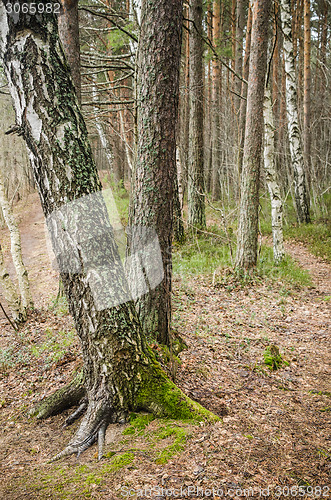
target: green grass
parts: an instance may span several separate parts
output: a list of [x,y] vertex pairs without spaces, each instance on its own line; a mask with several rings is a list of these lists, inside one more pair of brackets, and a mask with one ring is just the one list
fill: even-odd
[[311,286],[312,284],[311,278],[308,272],[297,264],[295,260],[288,255],[286,255],[280,264],[276,265],[273,258],[273,249],[268,246],[262,245],[257,268],[257,272],[260,277],[270,279],[275,282],[282,282],[288,285],[297,286]]
[[288,239],[294,239],[301,242],[306,245],[313,254],[326,260],[331,263],[331,222],[328,224],[321,222],[311,223],[311,224],[291,226],[285,229],[284,236]]
[[[229,246],[223,244],[217,237],[213,237],[203,234],[187,240],[184,245],[175,248],[173,261],[174,271],[175,275],[185,278],[203,275],[207,275],[212,276],[214,272],[218,273],[224,269],[233,268]],[[266,279],[276,282],[282,282],[285,284],[293,286],[311,286],[311,279],[308,272],[297,265],[297,264],[290,256],[286,255],[282,262],[278,265],[275,264],[273,257],[273,249],[268,246],[262,245],[256,270],[253,273],[238,275],[238,278],[242,285],[252,284],[258,279]],[[233,252],[235,255],[235,244],[232,240]],[[218,229],[213,227],[213,233]]]
[[212,274],[218,267],[230,267],[232,263],[229,246],[222,244],[222,241],[216,237],[212,237],[205,235],[201,235],[194,238],[188,238],[184,245],[178,247],[174,250],[173,265],[174,273],[181,276],[195,276],[205,274]]

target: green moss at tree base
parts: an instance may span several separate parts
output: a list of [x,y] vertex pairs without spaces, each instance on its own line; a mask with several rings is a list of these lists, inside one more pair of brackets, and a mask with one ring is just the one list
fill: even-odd
[[203,421],[208,422],[215,422],[221,419],[196,402],[187,397],[174,383],[170,381],[157,363],[148,366],[148,371],[143,373],[141,382],[140,389],[135,400],[134,411],[144,410],[149,411],[158,417],[169,418],[181,420]]

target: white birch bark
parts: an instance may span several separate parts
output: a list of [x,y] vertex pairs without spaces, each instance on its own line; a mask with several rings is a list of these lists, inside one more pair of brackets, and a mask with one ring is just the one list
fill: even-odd
[[3,293],[9,309],[15,322],[19,322],[25,320],[25,311],[22,310],[20,300],[13,283],[5,266],[4,261],[2,250],[0,244],[0,282]]
[[267,184],[271,202],[271,216],[272,224],[273,246],[274,259],[277,264],[283,259],[284,254],[283,229],[283,205],[281,197],[280,188],[277,179],[275,164],[274,124],[272,104],[270,88],[268,86],[265,90],[264,105],[264,166]]
[[304,161],[301,135],[299,130],[297,102],[297,89],[293,50],[291,10],[291,4],[290,0],[280,0],[281,10],[281,19],[284,36],[284,40],[283,44],[285,65],[286,83],[286,102],[289,137],[292,165],[294,173],[294,181],[295,199],[298,221],[300,223],[309,223],[310,219],[304,165]]
[[2,209],[3,216],[10,233],[11,249],[11,253],[18,281],[18,284],[22,302],[23,309],[31,308],[34,306],[29,284],[28,273],[23,261],[20,233],[14,215],[7,198],[2,174],[0,172],[0,205]]

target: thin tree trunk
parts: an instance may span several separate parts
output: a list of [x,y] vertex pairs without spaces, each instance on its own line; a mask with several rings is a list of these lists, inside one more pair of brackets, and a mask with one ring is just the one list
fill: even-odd
[[304,149],[305,163],[309,174],[311,163],[311,133],[310,129],[311,113],[311,98],[310,100],[311,92],[311,37],[310,18],[311,14],[310,9],[310,0],[304,0],[304,126],[303,135]]
[[265,0],[253,0],[252,5],[252,28],[248,86],[245,138],[241,191],[241,196],[237,244],[236,267],[242,269],[248,269],[256,265],[257,257],[258,222],[259,184],[262,139],[263,133],[263,102],[267,55],[269,10],[270,4]]
[[182,174],[182,170],[181,166],[179,149],[176,147],[176,164],[177,168],[176,171],[177,175],[175,176],[174,197],[174,238],[176,242],[180,244],[184,243],[185,239],[185,234],[183,218],[183,197]]
[[[247,84],[242,81],[241,88],[241,95],[245,98],[240,101],[239,122],[239,136],[240,142],[238,160],[238,179],[240,183],[240,177],[241,177],[243,157],[244,145],[245,134],[246,114]],[[246,33],[245,53],[243,65],[243,78],[248,82],[249,72],[249,61],[251,41],[252,17],[252,10],[250,4],[248,8],[248,13]]]
[[281,17],[284,36],[283,46],[285,63],[287,116],[290,146],[292,165],[294,173],[294,183],[295,201],[298,223],[306,223],[310,222],[308,197],[306,183],[303,154],[300,131],[299,132],[297,99],[297,90],[296,77],[294,63],[292,36],[292,30],[290,8],[290,0],[281,0]]
[[204,191],[204,170],[203,172],[204,158],[203,147],[204,97],[203,64],[203,51],[201,34],[202,32],[202,0],[192,0],[190,6],[190,18],[192,22],[190,33],[190,110],[189,133],[189,158],[188,181],[188,220],[189,224],[204,229],[206,225]]
[[[214,58],[212,62],[212,118],[211,122],[212,132],[211,131],[212,138],[212,174],[211,178],[212,192],[212,200],[215,201],[220,198],[220,181],[221,159],[220,125],[220,89],[222,74],[219,59]],[[213,44],[215,48],[219,50],[220,46],[220,0],[214,0],[213,5]]]
[[[190,82],[189,73],[189,33],[190,25],[189,21],[184,21],[185,25],[187,29],[183,31],[184,38],[183,43],[183,57],[184,59],[183,82],[181,86],[183,90],[180,101],[179,119],[180,121],[180,158],[182,169],[183,193],[184,194],[187,188],[188,170],[188,161],[189,139],[189,80]],[[189,19],[188,5],[185,8],[185,17]]]
[[0,282],[3,292],[5,298],[9,309],[14,321],[18,323],[22,322],[26,319],[26,315],[25,310],[22,309],[20,299],[17,293],[14,285],[5,266],[4,261],[2,249],[0,243]]
[[171,345],[171,295],[172,249],[174,202],[174,191],[176,171],[176,126],[178,106],[180,53],[181,47],[182,13],[182,0],[146,0],[143,4],[140,39],[137,64],[138,72],[137,81],[138,101],[140,105],[138,112],[138,129],[137,158],[132,178],[132,198],[130,218],[131,232],[129,240],[129,255],[134,256],[136,249],[141,250],[144,240],[143,231],[148,239],[152,231],[156,232],[162,254],[162,265],[157,274],[162,282],[155,287],[156,275],[149,292],[137,300],[137,308],[144,332],[151,338],[157,338],[162,344]]
[[17,277],[23,310],[33,308],[33,301],[29,284],[28,273],[23,261],[22,252],[20,231],[16,222],[14,214],[11,208],[5,192],[4,181],[0,172],[0,204],[5,221],[10,233],[11,249],[11,253]]
[[[9,85],[15,109],[17,124],[27,144],[36,182],[66,294],[83,350],[85,383],[88,402],[87,411],[72,441],[56,458],[84,451],[97,439],[100,445],[99,454],[100,459],[107,424],[124,420],[129,411],[145,410],[159,415],[188,418],[203,412],[207,419],[210,414],[191,401],[166,377],[146,344],[128,287],[110,224],[88,138],[86,126],[82,117],[57,33],[56,17],[45,13],[34,16],[22,14],[18,25],[0,3],[0,57]],[[155,70],[150,63],[149,70]]]
[[280,189],[277,178],[275,155],[275,140],[274,136],[275,132],[272,104],[271,93],[270,87],[267,82],[264,99],[264,165],[266,180],[271,201],[271,213],[273,244],[273,251],[275,263],[278,263],[282,260],[285,253],[283,239],[283,206]]
[[[95,124],[102,147],[106,156],[108,165],[108,169],[114,173],[114,162],[112,153],[112,149],[107,136],[104,130],[104,126],[101,121],[99,116],[100,110],[98,106],[94,107],[95,119]],[[92,87],[92,97],[93,101],[97,104],[98,102],[98,98],[96,84],[97,83],[93,82]],[[115,181],[119,182],[119,179],[115,179]]]
[[[238,75],[242,77],[243,67],[243,41],[244,19],[244,0],[237,0],[236,7],[236,38],[235,61],[235,70]],[[235,107],[235,111],[238,116],[238,114],[240,109],[241,99],[239,96],[241,95],[241,89],[242,83],[240,79],[235,76],[235,91],[237,95],[234,96]],[[239,118],[237,118],[237,122],[239,123]]]

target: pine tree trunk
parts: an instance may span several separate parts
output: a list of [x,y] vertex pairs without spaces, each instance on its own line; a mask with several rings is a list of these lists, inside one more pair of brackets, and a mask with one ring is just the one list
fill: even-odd
[[[183,30],[183,45],[182,43],[183,51],[183,68],[182,81],[180,85],[183,91],[180,97],[179,121],[180,133],[179,142],[180,158],[182,170],[182,177],[183,195],[187,188],[188,166],[189,135],[189,61],[189,33],[190,25],[189,21],[184,21],[184,25],[187,29]],[[184,12],[187,19],[189,18],[188,7],[186,5]]]
[[237,238],[236,268],[247,269],[256,266],[257,256],[258,221],[259,185],[262,140],[263,132],[263,102],[267,55],[267,42],[269,14],[269,1],[263,0],[253,0],[252,5],[252,29],[248,84],[246,125],[242,177],[239,222]]
[[33,308],[33,301],[29,284],[28,273],[23,261],[22,252],[20,232],[13,212],[7,197],[2,175],[0,172],[0,204],[3,216],[10,233],[11,249],[11,253],[17,277],[23,310],[26,311],[26,309]]
[[304,126],[303,135],[304,149],[305,163],[309,174],[311,163],[311,133],[310,129],[311,113],[311,101],[310,97],[311,93],[311,37],[310,18],[311,14],[310,9],[310,0],[304,0]]
[[59,36],[65,52],[67,60],[69,64],[77,96],[79,102],[81,102],[81,81],[80,58],[79,26],[78,7],[78,0],[61,0],[61,13],[59,16]]
[[[56,458],[87,449],[98,437],[100,457],[107,423],[124,420],[128,412],[144,409],[157,415],[189,417],[205,411],[184,396],[166,377],[146,344],[129,290],[114,238],[90,146],[87,133],[58,36],[56,17],[45,13],[34,16],[22,13],[17,24],[0,3],[0,59],[8,80],[16,115],[17,124],[27,144],[36,182],[69,305],[82,346],[84,362],[84,377],[88,402],[87,411],[72,441]],[[149,70],[158,69],[150,65]]]
[[[220,87],[222,75],[221,72],[220,62],[215,58],[212,62],[212,101],[211,124],[212,129],[211,133],[212,137],[212,177],[211,181],[212,189],[212,200],[217,201],[220,197],[220,181],[221,159],[220,125]],[[220,43],[220,0],[214,0],[213,5],[213,44],[216,49],[219,49]]]
[[305,174],[303,154],[300,131],[298,121],[297,94],[296,74],[295,72],[293,51],[292,34],[292,29],[290,9],[290,0],[281,0],[281,18],[284,37],[283,47],[284,51],[286,80],[286,94],[287,114],[289,137],[292,165],[294,173],[294,181],[295,201],[298,223],[306,223],[310,222],[308,196],[307,192]]
[[264,103],[264,166],[267,184],[271,201],[271,213],[273,244],[273,251],[275,263],[279,263],[283,258],[285,253],[283,239],[283,206],[280,189],[277,178],[275,155],[275,141],[274,137],[275,131],[273,115],[272,103],[270,86],[268,84],[265,90]]
[[202,0],[192,0],[190,6],[190,20],[192,21],[190,29],[190,110],[189,133],[189,157],[188,180],[188,224],[203,229],[206,225],[204,191],[204,155],[203,148],[204,144],[203,137],[204,105],[204,90],[203,67],[202,27]]
[[[244,0],[237,0],[236,7],[236,38],[235,61],[235,70],[238,75],[242,76],[243,68],[243,41],[244,19]],[[241,99],[239,96],[241,95],[241,89],[242,83],[240,79],[235,76],[235,91],[237,95],[234,96],[235,107],[235,111],[237,115],[239,114]],[[239,122],[239,117],[237,117],[237,122]]]
[[[162,258],[162,269],[156,269],[152,285],[149,279],[149,292],[137,300],[137,308],[144,332],[151,338],[157,338],[160,343],[170,346],[171,340],[171,287],[174,192],[176,169],[176,126],[178,106],[180,53],[181,45],[182,15],[182,0],[146,0],[143,4],[140,39],[137,66],[137,91],[139,107],[138,112],[138,131],[137,158],[132,177],[132,198],[130,218],[131,234],[129,240],[129,253],[132,257],[136,252],[140,252],[144,244],[148,245],[151,234],[155,231],[159,242]],[[157,281],[162,281],[155,287]]]

